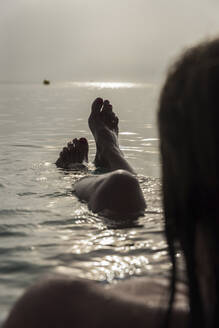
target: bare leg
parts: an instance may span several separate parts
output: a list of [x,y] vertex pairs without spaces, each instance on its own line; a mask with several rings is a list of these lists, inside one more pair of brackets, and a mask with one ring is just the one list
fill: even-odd
[[122,152],[119,147],[118,138],[118,118],[112,110],[112,106],[107,99],[103,102],[103,98],[98,98],[92,103],[91,113],[89,117],[88,122],[90,128],[96,142],[96,147],[97,151],[95,161],[96,166],[104,167],[112,171],[119,169],[125,170],[131,173],[135,173],[133,169],[124,157]]
[[135,219],[143,215],[146,207],[146,203],[138,181],[136,177],[127,171],[123,170],[118,170],[97,176],[91,176],[85,177],[74,184],[76,194],[79,198],[79,199],[87,201],[89,209],[96,213],[109,218],[124,220]]
[[133,175],[134,171],[124,157],[122,152],[119,147],[118,140],[118,119],[113,112],[111,104],[107,100],[103,102],[102,98],[98,98],[93,102],[90,116],[88,122],[96,142],[96,147],[97,151],[94,164],[103,166],[113,172],[95,176],[85,177],[77,182],[74,187],[77,195],[80,199],[88,202],[89,209],[96,213],[109,217],[116,217],[130,219],[135,219],[143,214],[146,207],[144,197],[139,184],[137,178]]
[[[128,163],[119,147],[118,138],[118,118],[112,110],[112,106],[108,100],[103,101],[101,98],[97,98],[92,105],[88,123],[96,142],[96,151],[95,162],[96,166],[100,166],[106,168],[111,172],[97,176],[87,176],[75,183],[74,187],[76,194],[80,199],[88,202],[89,209],[96,213],[109,217],[117,217],[129,219],[135,219],[143,214],[146,207],[145,200],[137,179],[134,176],[134,171]],[[88,162],[88,144],[85,138],[75,139],[66,146],[60,154],[56,164],[59,167],[66,169],[83,169],[83,163]]]

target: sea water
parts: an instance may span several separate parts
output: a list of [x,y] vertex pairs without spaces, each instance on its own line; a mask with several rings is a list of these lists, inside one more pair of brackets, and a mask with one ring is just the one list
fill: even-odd
[[[156,119],[156,111],[159,88],[155,84],[115,83],[98,83],[90,82],[85,83],[67,82],[47,85],[30,83],[10,83],[0,84],[0,207],[0,323],[2,323],[13,304],[28,286],[45,275],[58,273],[85,278],[108,284],[133,277],[146,276],[160,277],[167,275],[170,265],[167,254],[167,248],[163,234],[163,216],[161,203],[160,168]],[[95,173],[92,163],[95,153],[95,143],[89,130],[87,122],[92,101],[98,96],[110,100],[120,120],[120,128],[119,139],[121,148],[130,163],[136,171],[148,206],[143,217],[133,224],[125,226],[102,218],[89,211],[85,203],[81,203],[72,192],[72,184],[87,173],[81,172],[67,172],[57,168],[54,163],[59,153],[69,140],[76,137],[87,137],[89,144],[89,174]]]

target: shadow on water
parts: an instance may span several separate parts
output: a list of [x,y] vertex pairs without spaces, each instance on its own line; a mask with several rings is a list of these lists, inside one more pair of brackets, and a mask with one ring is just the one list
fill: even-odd
[[126,220],[125,218],[121,219],[122,218],[115,219],[117,218],[107,218],[102,216],[98,216],[102,219],[103,223],[106,227],[106,229],[119,229],[136,228],[142,228],[143,226],[143,225],[139,223],[138,218],[134,220],[129,220],[131,219]]

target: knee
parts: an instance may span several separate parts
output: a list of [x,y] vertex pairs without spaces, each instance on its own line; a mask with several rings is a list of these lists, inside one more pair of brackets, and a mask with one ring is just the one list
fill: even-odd
[[92,198],[92,202],[93,208],[90,208],[95,212],[100,212],[104,210],[109,210],[118,214],[119,215],[126,215],[136,213],[136,216],[139,216],[145,210],[146,206],[145,200],[137,178],[127,171],[123,170],[118,170],[109,174],[108,176],[98,188]]
[[[128,195],[129,191],[132,195],[140,188],[137,178],[127,171],[121,169],[115,171],[110,174],[106,182],[106,184],[105,189],[108,185],[109,191],[113,191],[117,196],[121,195],[121,191],[123,195],[124,194]],[[112,193],[108,196],[112,197]]]

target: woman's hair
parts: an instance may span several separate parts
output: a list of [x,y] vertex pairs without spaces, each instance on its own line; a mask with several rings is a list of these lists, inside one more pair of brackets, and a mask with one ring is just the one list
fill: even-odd
[[[185,51],[179,60],[171,67],[160,96],[158,119],[160,139],[160,147],[162,163],[162,181],[165,222],[165,229],[172,266],[171,292],[169,314],[170,314],[174,301],[177,270],[176,253],[179,247],[183,252],[185,260],[189,292],[190,320],[190,327],[207,327],[203,313],[204,312],[196,267],[195,252],[196,227],[201,226],[212,242],[211,248],[214,250],[212,254],[218,251],[219,239],[219,39],[211,41],[206,41]],[[212,316],[211,327],[219,327],[219,276],[218,268],[213,263],[216,291],[216,299]],[[214,261],[213,254],[210,261]]]

